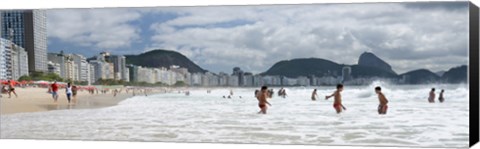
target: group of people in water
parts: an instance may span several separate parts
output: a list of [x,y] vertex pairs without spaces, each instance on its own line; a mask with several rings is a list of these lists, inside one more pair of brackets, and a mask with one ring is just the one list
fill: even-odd
[[[75,85],[71,85],[73,84],[69,82],[68,82],[66,87],[65,85],[65,91],[68,103],[70,104],[71,102],[76,103],[76,98],[78,90],[78,86]],[[57,103],[59,95],[58,93],[59,87],[59,86],[55,80],[49,87],[48,92],[48,93],[52,94],[52,97],[54,101],[54,103]]]
[[[255,93],[255,97],[256,97],[258,101],[258,105],[260,109],[259,114],[266,114],[267,112],[267,105],[271,106],[271,104],[266,100],[271,97],[271,93],[267,86],[262,86],[260,91],[256,90]],[[346,110],[346,108],[342,103],[342,97],[341,92],[342,92],[344,88],[343,84],[338,84],[335,91],[330,95],[325,96],[325,100],[327,100],[333,97],[334,98],[333,107],[337,113],[338,114],[345,110]],[[377,95],[379,102],[378,109],[377,107],[378,114],[383,115],[387,113],[388,105],[387,105],[389,101],[388,100],[382,92],[382,88],[379,86],[375,86],[374,90]],[[432,89],[429,95],[428,101],[433,104],[435,97],[435,88],[432,88]],[[314,89],[311,96],[311,100],[314,101],[318,99],[317,89]],[[443,96],[444,90],[442,89],[438,98],[440,102],[444,102],[444,98]],[[285,92],[283,88],[279,91],[279,96],[281,96],[280,92]]]
[[[430,103],[434,103],[435,101],[435,95],[436,97],[435,92],[435,88],[432,88],[429,94],[428,102]],[[439,95],[439,98],[438,99],[440,103],[444,102],[444,100],[445,100],[443,95],[444,91],[444,89],[442,89]]]
[[[334,98],[333,107],[337,113],[341,113],[344,110],[346,110],[346,108],[342,103],[342,97],[341,93],[343,90],[343,86],[342,84],[338,84],[335,91],[330,95],[325,96],[325,100],[327,100],[333,97]],[[271,98],[268,91],[268,87],[266,86],[262,86],[260,91],[256,93],[256,97],[259,102],[259,105],[260,111],[257,113],[262,114],[266,114],[267,112],[267,105],[271,106],[271,105],[267,100],[267,98]],[[376,88],[375,86],[375,91],[378,96],[379,101],[378,112],[380,114],[386,114],[387,112],[388,107],[387,105],[388,101],[387,99],[381,91],[381,87],[377,86]],[[317,89],[314,89],[311,97],[312,101],[315,101],[318,97],[317,93]],[[279,92],[279,97],[280,96],[284,95],[280,93],[285,93],[285,89],[282,88]]]

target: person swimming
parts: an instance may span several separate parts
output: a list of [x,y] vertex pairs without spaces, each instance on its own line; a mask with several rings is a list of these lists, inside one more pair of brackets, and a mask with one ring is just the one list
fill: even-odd
[[436,101],[434,100],[436,95],[435,94],[435,88],[432,88],[429,94],[428,102],[430,103],[434,103]]
[[314,89],[313,93],[312,91],[312,96],[311,97],[312,101],[315,101],[318,95],[317,94],[317,89]]
[[439,102],[442,103],[444,102],[444,98],[443,93],[444,95],[444,89],[442,89],[439,95]]

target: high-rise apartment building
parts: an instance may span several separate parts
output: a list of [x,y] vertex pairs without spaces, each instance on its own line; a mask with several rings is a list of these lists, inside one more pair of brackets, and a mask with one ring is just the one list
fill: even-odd
[[12,41],[17,45],[24,48],[27,52],[28,56],[28,64],[30,72],[34,71],[38,71],[47,72],[47,42],[46,19],[46,10],[9,10],[5,11],[0,11],[0,34],[2,38],[8,39]]

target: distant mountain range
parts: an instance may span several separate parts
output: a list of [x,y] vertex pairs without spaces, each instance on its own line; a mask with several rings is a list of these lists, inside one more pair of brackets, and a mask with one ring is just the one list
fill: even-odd
[[207,71],[196,64],[194,63],[189,59],[185,56],[177,52],[173,51],[159,49],[155,50],[154,50],[143,53],[139,55],[125,55],[127,64],[131,64],[139,66],[156,68],[163,67],[168,68],[172,65],[176,65],[185,68],[187,68],[190,73],[203,73],[207,72]]
[[[339,64],[328,60],[317,58],[305,58],[280,61],[276,63],[266,71],[259,75],[265,75],[284,76],[292,78],[303,76],[307,77],[312,76],[320,77],[327,76],[342,76],[342,70],[345,66],[349,66],[351,69],[351,77],[356,78],[370,78],[374,77],[394,79],[403,79],[405,84],[417,84],[441,82],[446,83],[459,83],[467,81],[467,66],[465,65],[459,66],[443,72],[434,73],[426,69],[420,69],[411,71],[398,75],[389,64],[372,53],[366,52],[359,56],[358,64],[354,65],[349,65]],[[138,55],[126,55],[126,63],[147,67],[163,67],[167,68],[172,65],[176,65],[188,69],[190,73],[205,73],[207,71],[191,61],[185,56],[177,52],[173,51],[157,49]]]
[[443,75],[439,75],[426,69],[415,70],[398,75],[393,71],[390,65],[373,54],[374,53],[365,52],[360,57],[357,65],[343,65],[323,59],[316,58],[300,59],[296,59],[285,61],[281,61],[276,63],[261,75],[277,75],[295,78],[301,76],[312,76],[320,77],[332,75],[335,76],[342,76],[342,67],[351,66],[351,76],[354,78],[370,78],[375,77],[395,79],[405,79],[403,83],[410,84],[419,84],[440,82],[447,83],[459,83],[467,81],[467,66],[465,65],[453,68],[443,73]]

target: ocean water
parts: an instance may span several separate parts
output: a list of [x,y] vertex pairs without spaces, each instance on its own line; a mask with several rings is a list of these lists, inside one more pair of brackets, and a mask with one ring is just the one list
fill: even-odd
[[[287,88],[287,99],[275,96],[268,101],[274,106],[269,107],[267,115],[256,114],[259,110],[257,101],[254,97],[254,88],[231,88],[234,92],[233,99],[224,99],[229,93],[229,88],[212,90],[211,94],[207,94],[206,89],[190,89],[190,96],[176,92],[146,96],[137,96],[123,101],[116,106],[97,109],[62,110],[32,113],[23,113],[1,116],[1,139],[48,139],[93,140],[147,141],[182,142],[248,143],[269,144],[345,145],[404,146],[429,147],[467,147],[469,139],[469,108],[468,85],[418,85],[398,86],[377,82],[369,86],[358,86],[352,87],[346,86],[342,93],[343,103],[347,110],[337,115],[332,106],[333,100],[324,100],[324,95],[329,95],[334,91],[334,87],[316,87],[320,100],[314,101],[310,99],[313,87],[297,87]],[[384,93],[389,101],[389,107],[387,115],[377,115],[378,100],[373,88],[377,85],[381,85]],[[431,87],[437,87],[437,98],[439,89],[445,89],[445,103],[427,103],[427,97]]]

